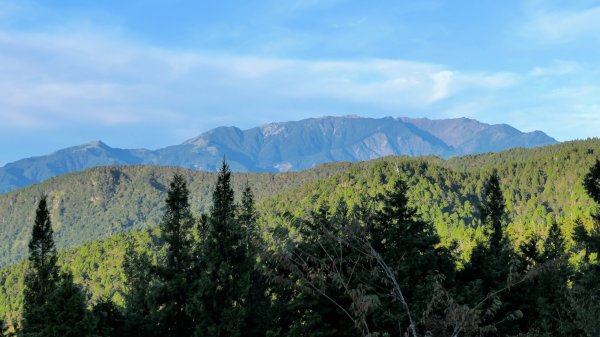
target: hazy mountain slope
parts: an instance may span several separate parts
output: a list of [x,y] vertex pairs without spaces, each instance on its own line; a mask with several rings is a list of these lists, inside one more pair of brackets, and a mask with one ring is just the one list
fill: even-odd
[[474,154],[488,152],[495,152],[517,147],[532,147],[555,144],[556,140],[539,131],[524,133],[506,124],[491,125],[482,123],[472,119],[465,118],[436,120],[432,120],[424,118],[415,119],[405,118],[401,118],[404,122],[412,125],[437,137],[453,148],[455,155]]
[[341,161],[363,161],[390,155],[406,155],[413,156],[434,155],[446,158],[458,155],[504,150],[515,147],[534,147],[557,142],[542,132],[523,133],[507,125],[489,125],[465,118],[445,120],[411,119],[405,118],[363,118],[351,117],[323,117],[291,122],[269,124],[259,127],[243,130],[233,127],[219,127],[180,144],[153,151],[141,149],[131,150],[112,148],[99,141],[58,151],[50,155],[20,160],[0,168],[0,193],[29,185],[51,177],[96,166],[145,164],[150,165],[177,166],[198,170],[215,171],[224,156],[235,172],[268,172],[297,171],[313,167],[323,163]]
[[100,141],[94,141],[87,144],[63,149],[45,156],[35,157],[20,160],[6,165],[0,169],[0,193],[12,190],[21,187],[36,183],[61,174],[83,170],[91,167],[107,165],[129,165],[140,164],[145,161],[149,161],[152,156],[152,152],[144,149],[134,150],[128,150],[112,148],[108,146]]
[[297,122],[275,123],[243,131],[236,128],[218,128],[187,141],[181,145],[158,151],[161,155],[161,162],[167,162],[165,154],[183,148],[190,152],[184,158],[193,158],[194,154],[201,153],[196,162],[185,163],[189,167],[202,167],[201,163],[205,163],[205,168],[215,168],[224,153],[229,160],[252,170],[271,171],[276,170],[281,171],[306,169],[325,162],[340,161],[359,161],[368,160],[388,155],[404,154],[414,156],[429,154],[444,156],[451,154],[451,149],[441,141],[428,134],[415,132],[400,121],[392,118],[377,119],[345,117],[326,117],[303,120]]

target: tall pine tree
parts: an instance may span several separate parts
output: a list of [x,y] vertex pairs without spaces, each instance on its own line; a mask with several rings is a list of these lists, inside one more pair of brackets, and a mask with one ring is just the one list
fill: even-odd
[[600,278],[600,264],[591,258],[593,255],[600,256],[600,209],[598,209],[598,204],[600,204],[600,160],[596,160],[595,164],[591,168],[584,178],[583,185],[589,197],[593,199],[597,205],[596,209],[591,215],[594,221],[593,227],[588,231],[581,223],[575,228],[575,239],[585,252],[585,257],[579,272],[576,276],[574,285],[572,291],[571,302],[574,312],[574,323],[589,336],[596,336],[600,335],[600,320],[598,320],[600,313],[600,299],[597,297],[600,292],[600,286],[598,282]]
[[146,253],[139,253],[135,251],[131,241],[126,249],[123,265],[125,280],[124,284],[126,289],[124,314],[125,318],[123,329],[125,335],[133,337],[144,337],[153,336],[156,332],[155,318],[153,314],[155,307],[150,296],[154,277],[155,269]]
[[161,235],[164,240],[166,252],[165,261],[156,267],[157,287],[153,293],[152,299],[156,305],[156,315],[160,336],[177,336],[182,337],[191,336],[194,328],[193,320],[187,311],[190,295],[190,285],[193,281],[193,231],[194,222],[189,203],[189,192],[183,175],[176,174],[170,184],[166,201],[166,209],[160,226]]
[[245,304],[247,309],[244,325],[244,336],[253,337],[264,336],[270,324],[272,323],[270,315],[270,301],[267,295],[268,290],[267,283],[266,272],[262,263],[260,263],[260,252],[265,249],[257,227],[258,214],[255,208],[254,196],[250,187],[247,183],[243,192],[237,218],[239,222],[245,237],[247,264],[244,283],[251,285],[247,289],[246,299]]
[[251,286],[247,276],[255,267],[249,263],[249,255],[246,236],[240,222],[236,217],[237,206],[234,202],[234,193],[230,183],[231,173],[227,164],[223,161],[213,195],[213,203],[204,227],[204,232],[200,234],[203,238],[200,254],[200,265],[201,275],[195,285],[196,292],[194,304],[190,307],[190,311],[198,321],[194,336],[227,336],[234,337],[244,335],[244,326],[248,312],[247,295]]
[[53,238],[53,232],[49,212],[47,206],[47,199],[44,195],[38,203],[34,225],[32,231],[32,235],[29,245],[29,259],[30,267],[25,279],[24,298],[22,325],[22,333],[26,335],[33,334],[42,330],[47,318],[45,307],[50,294],[55,291],[59,276],[59,268],[57,265],[57,253]]
[[[448,250],[438,247],[440,240],[432,223],[423,220],[419,217],[415,208],[410,205],[408,195],[408,187],[402,178],[398,177],[391,190],[384,194],[378,196],[383,208],[366,215],[366,229],[369,240],[374,250],[380,254],[383,260],[393,271],[414,318],[419,317],[426,309],[431,296],[434,276],[441,274],[446,279],[446,283],[452,283],[454,278],[454,264]],[[406,331],[400,330],[398,326],[408,327],[409,323],[405,308],[393,298],[389,296],[381,296],[381,309],[385,314],[374,318],[374,325],[393,336],[402,336]],[[389,280],[384,278],[379,286],[383,289],[389,288]]]
[[499,178],[497,170],[494,170],[485,182],[483,189],[483,194],[481,203],[479,207],[480,217],[482,223],[490,232],[490,248],[497,250],[501,245],[503,237],[503,224],[505,216],[505,201],[501,191]]
[[59,278],[59,269],[57,265],[57,253],[53,238],[53,232],[49,212],[47,206],[47,198],[43,195],[38,204],[34,225],[32,231],[32,235],[29,245],[29,258],[30,268],[25,280],[23,313],[22,320],[22,331],[23,335],[35,335],[43,330],[47,322],[47,315],[45,311],[50,294],[55,291]]
[[488,178],[484,182],[479,210],[481,223],[488,234],[488,242],[479,242],[473,250],[470,261],[459,275],[459,279],[462,283],[461,300],[478,309],[485,309],[484,314],[481,318],[481,326],[485,327],[487,334],[511,335],[519,333],[517,324],[512,323],[521,316],[521,312],[517,310],[518,304],[514,302],[519,300],[518,296],[508,294],[514,278],[511,272],[511,262],[515,256],[513,250],[504,234],[505,226],[505,202],[500,185],[500,181],[497,170],[494,169]]
[[81,288],[73,283],[72,275],[68,273],[61,273],[57,263],[57,253],[53,238],[53,232],[47,204],[47,199],[44,195],[39,202],[36,212],[36,216],[29,245],[29,258],[30,268],[25,280],[23,315],[20,336],[90,336],[93,331],[93,321],[91,315],[86,308],[86,303]]

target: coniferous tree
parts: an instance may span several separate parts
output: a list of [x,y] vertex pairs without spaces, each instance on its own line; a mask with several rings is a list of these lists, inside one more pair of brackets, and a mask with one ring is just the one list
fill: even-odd
[[483,189],[483,195],[481,203],[479,207],[481,223],[488,228],[490,232],[490,248],[496,250],[500,248],[503,239],[505,210],[505,201],[500,186],[499,178],[497,170],[493,170],[492,174],[488,178],[485,183]]
[[165,262],[156,266],[157,287],[153,290],[152,299],[156,306],[156,316],[159,333],[163,336],[177,336],[182,337],[191,336],[194,329],[194,324],[192,318],[187,311],[191,294],[190,285],[193,281],[193,238],[192,231],[194,222],[189,203],[189,192],[183,175],[176,174],[170,184],[166,201],[166,209],[160,227],[166,250]]
[[53,232],[45,195],[40,201],[36,213],[36,217],[32,232],[32,237],[29,245],[30,257],[29,255],[30,270],[26,277],[24,295],[24,304],[21,336],[90,336],[93,331],[93,320],[86,308],[86,302],[80,287],[74,284],[71,273],[60,273],[57,263],[57,254],[53,239]]
[[598,209],[598,205],[600,205],[600,160],[596,160],[595,164],[590,169],[584,178],[583,185],[589,197],[593,199],[597,208],[591,215],[594,221],[594,227],[588,232],[580,223],[576,231],[576,236],[578,241],[584,245],[586,252],[586,260],[590,253],[600,253],[600,209]]
[[272,323],[270,315],[270,302],[266,292],[268,291],[266,273],[263,265],[260,260],[260,253],[265,249],[257,227],[258,214],[255,208],[254,196],[252,190],[247,183],[243,192],[239,209],[238,220],[245,236],[245,240],[247,255],[247,270],[245,283],[251,285],[247,288],[246,301],[245,305],[248,309],[246,312],[244,336],[254,337],[255,336],[264,336],[270,324]]
[[[518,304],[510,302],[520,297],[507,295],[507,291],[512,288],[512,284],[516,276],[511,269],[511,265],[515,257],[512,249],[504,233],[505,203],[501,189],[497,170],[493,170],[489,177],[484,182],[479,210],[481,223],[488,234],[489,238],[488,242],[479,242],[473,250],[470,261],[459,275],[461,286],[461,300],[474,307],[485,305],[485,313],[481,318],[481,325],[486,328],[486,333],[491,335],[496,334],[505,335],[518,334],[517,325],[512,322],[522,317],[522,312],[517,310]],[[532,247],[531,242],[524,250],[537,253],[534,242]]]
[[548,236],[544,243],[544,251],[542,257],[544,261],[556,260],[565,256],[565,251],[566,247],[565,238],[559,226],[557,221],[553,221],[548,231]]
[[119,307],[110,299],[102,299],[93,306],[92,313],[96,323],[95,335],[99,337],[119,337],[132,336],[124,331],[125,325],[125,318]]
[[150,295],[150,291],[153,285],[154,267],[151,263],[146,253],[137,253],[130,242],[126,249],[123,264],[123,268],[125,276],[125,306],[124,311],[125,321],[123,329],[125,335],[135,337],[137,336],[142,337],[153,336],[156,332],[156,324],[154,324],[154,312],[155,306]]
[[227,164],[223,161],[213,194],[213,204],[203,227],[204,231],[200,235],[203,239],[200,250],[199,270],[202,272],[195,285],[196,292],[193,303],[189,309],[197,321],[195,336],[229,336],[234,337],[243,335],[244,327],[248,313],[251,308],[247,307],[247,295],[251,286],[247,276],[254,268],[254,264],[249,264],[249,253],[247,247],[247,237],[244,233],[240,222],[236,217],[237,206],[234,202],[234,193],[230,183],[231,173]]
[[522,273],[531,275],[527,280],[514,289],[513,302],[523,314],[523,318],[517,323],[521,332],[535,332],[537,336],[577,336],[570,312],[570,304],[568,299],[569,291],[568,283],[572,272],[565,249],[565,240],[557,222],[553,221],[549,229],[547,238],[543,241],[543,247],[540,252],[539,239],[536,235],[521,247],[521,263]]
[[489,177],[485,180],[482,192],[481,201],[478,207],[480,214],[480,220],[489,237],[488,242],[481,242],[474,248],[468,268],[473,269],[468,272],[472,278],[478,278],[482,283],[484,294],[494,289],[499,289],[503,287],[508,276],[511,256],[511,250],[504,235],[505,201],[500,187],[499,178],[497,170],[493,170]]
[[[393,189],[387,193],[378,197],[384,206],[366,219],[367,224],[366,229],[373,249],[380,254],[383,260],[394,272],[404,297],[412,312],[413,317],[419,317],[425,310],[430,299],[434,277],[441,274],[446,280],[446,284],[452,284],[454,276],[454,264],[448,250],[437,247],[440,240],[432,223],[424,221],[417,215],[416,209],[409,205],[408,188],[404,180],[400,178],[394,182]],[[406,328],[409,324],[406,310],[395,299],[383,297],[382,302],[382,315],[375,319],[375,326],[393,336],[402,336],[406,331],[399,331],[397,327],[402,326]],[[381,286],[385,287],[389,280],[385,280]]]
[[24,299],[22,326],[22,333],[25,335],[39,333],[43,329],[47,319],[47,315],[45,311],[50,294],[55,291],[59,276],[59,269],[57,265],[57,253],[53,238],[53,232],[49,212],[47,206],[47,198],[43,195],[38,204],[34,225],[32,231],[32,235],[29,245],[29,258],[30,268],[25,280]]
[[[328,204],[320,204],[310,215],[309,219],[298,219],[295,224],[299,240],[288,240],[284,230],[282,250],[275,255],[277,259],[272,267],[277,278],[285,278],[278,285],[275,306],[277,310],[275,321],[278,329],[274,335],[291,337],[310,336],[355,336],[359,334],[353,317],[349,317],[351,302],[349,294],[345,294],[337,281],[344,277],[340,271],[343,266],[353,264],[360,259],[354,257],[350,249],[343,249],[346,260],[339,259],[337,238],[343,225],[342,216],[332,216]],[[327,267],[332,265],[341,266],[336,271]],[[339,209],[336,213],[344,212]]]
[[46,315],[44,326],[37,336],[52,336],[75,337],[93,336],[94,332],[94,321],[90,312],[88,312],[85,298],[81,287],[74,283],[72,274],[65,272],[61,274],[55,290],[51,292],[47,303],[44,307],[44,311]]
[[[592,229],[588,230],[580,222],[575,229],[575,239],[585,252],[585,257],[579,272],[576,276],[573,288],[571,294],[571,303],[574,313],[573,313],[575,325],[580,329],[588,336],[595,336],[600,335],[600,322],[598,318],[600,314],[600,301],[597,294],[600,293],[600,285],[597,283],[600,278],[600,264],[596,261],[595,263],[590,257],[593,255],[600,256],[600,210],[597,208],[591,215],[594,221]],[[593,199],[597,205],[600,204],[600,160],[596,160],[595,164],[591,168],[584,178],[583,185],[589,197]]]

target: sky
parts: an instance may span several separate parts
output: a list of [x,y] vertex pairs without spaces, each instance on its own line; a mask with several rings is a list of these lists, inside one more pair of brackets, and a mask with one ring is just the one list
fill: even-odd
[[0,0],[0,165],[26,157],[46,154],[62,148],[100,139],[112,147],[154,149],[177,144],[218,126],[254,127],[268,123],[324,116],[358,115],[365,117],[426,117],[432,119],[466,117],[489,123],[507,123],[523,131],[541,130],[560,141],[600,136],[600,1],[506,0],[501,1],[315,0],[257,0],[253,1],[113,0]]

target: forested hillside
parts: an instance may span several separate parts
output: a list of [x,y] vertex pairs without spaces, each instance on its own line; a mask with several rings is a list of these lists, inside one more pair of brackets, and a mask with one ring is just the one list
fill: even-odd
[[[276,197],[282,204],[274,208],[270,206],[265,212],[309,206],[314,193],[332,199],[344,196],[352,203],[367,192],[371,195],[383,189],[386,181],[381,177],[394,173],[401,164],[412,188],[410,192],[424,217],[433,221],[444,239],[470,237],[474,210],[473,198],[479,193],[482,177],[493,167],[498,168],[504,183],[510,219],[516,232],[524,228],[541,232],[549,220],[548,214],[568,219],[575,219],[590,207],[589,201],[579,183],[583,172],[600,152],[600,140],[570,142],[534,149],[515,149],[499,153],[460,157],[445,161],[435,157],[416,158],[390,157],[363,163],[339,163],[323,165],[307,171],[276,174],[264,173],[255,174],[235,173],[233,179],[234,190],[239,191],[246,181],[253,187],[259,200],[308,184],[296,192]],[[184,172],[190,183],[192,208],[197,215],[204,211],[210,199],[210,189],[215,180],[215,174],[169,167],[121,166],[96,168],[51,179],[41,184],[0,196],[0,239],[9,243],[0,247],[0,265],[20,260],[25,252],[29,225],[33,219],[30,210],[37,197],[45,192],[49,195],[50,209],[55,222],[57,246],[64,249],[113,234],[157,225],[160,216],[166,181],[176,172]],[[332,180],[325,179],[335,175]]]
[[[294,219],[301,219],[327,205],[334,211],[342,199],[349,210],[356,206],[363,208],[381,207],[376,196],[392,192],[398,179],[406,181],[409,201],[423,220],[433,224],[440,237],[440,247],[449,248],[459,270],[469,263],[472,250],[486,236],[478,208],[487,176],[496,168],[506,205],[507,233],[515,249],[533,238],[544,240],[548,238],[551,226],[556,221],[565,237],[567,246],[574,247],[573,235],[578,219],[588,227],[592,225],[590,213],[595,207],[582,185],[583,178],[600,152],[600,140],[587,140],[536,149],[517,149],[495,154],[488,154],[444,160],[435,157],[423,158],[389,157],[365,163],[328,165],[304,172],[287,174],[234,174],[232,180],[238,195],[247,182],[263,200],[258,204],[260,228],[268,246],[276,244],[273,235],[279,227],[293,229]],[[44,184],[3,196],[3,201],[12,200],[12,208],[21,212],[6,212],[16,219],[23,216],[21,231],[23,247],[27,244],[29,225],[33,220],[32,208],[38,196],[47,190],[57,239],[63,247],[120,231],[134,229],[132,234],[114,235],[106,239],[92,242],[60,254],[60,264],[73,273],[75,282],[84,286],[90,304],[108,298],[118,305],[125,305],[126,277],[123,271],[124,255],[131,241],[137,250],[157,255],[151,248],[162,242],[156,226],[160,222],[167,182],[174,172],[181,172],[189,183],[191,207],[197,215],[208,210],[211,200],[210,191],[214,186],[215,178],[212,174],[167,168],[143,167],[106,167],[53,179]],[[1,270],[0,315],[16,318],[23,303],[21,294],[28,263],[20,263]],[[98,231],[105,220],[110,224],[129,218],[128,227],[103,227],[104,232]],[[67,235],[62,233],[70,233],[88,237],[80,241],[60,241]],[[81,226],[65,226],[67,219],[79,219]],[[577,264],[581,257],[572,256],[572,262]],[[86,225],[85,220],[95,219]],[[85,212],[87,204],[91,211]]]
[[[0,196],[0,240],[5,243],[0,247],[0,266],[21,260],[26,252],[30,228],[34,215],[30,209],[42,194],[48,194],[49,206],[54,222],[57,247],[61,249],[78,246],[91,240],[97,240],[107,236],[132,230],[156,226],[161,216],[166,187],[170,178],[177,172],[184,174],[192,191],[191,201],[194,214],[201,214],[210,202],[210,191],[215,182],[216,174],[202,171],[195,171],[172,167],[148,166],[116,166],[93,168],[83,172],[69,174],[50,179],[43,183]],[[253,186],[257,199],[262,199],[318,179],[323,179],[346,170],[350,166],[347,162],[323,165],[307,171],[275,174],[269,173],[237,173],[232,180],[233,188],[239,192],[247,183]]]
[[563,143],[559,145],[533,149],[515,149],[499,153],[460,157],[445,161],[434,157],[412,159],[399,157],[388,157],[378,160],[353,165],[349,171],[324,181],[315,181],[288,193],[278,195],[265,201],[262,206],[266,226],[270,221],[269,216],[289,212],[295,215],[307,213],[322,201],[334,204],[341,198],[351,206],[373,197],[389,188],[390,177],[400,174],[406,178],[411,201],[423,218],[434,223],[445,245],[449,246],[454,240],[458,240],[460,254],[467,252],[477,236],[478,214],[476,206],[485,178],[493,169],[497,170],[502,182],[503,192],[506,202],[509,232],[518,244],[533,234],[544,237],[550,224],[556,219],[568,234],[572,233],[574,223],[578,218],[585,222],[594,204],[586,194],[582,184],[582,177],[600,153],[600,140],[589,140]]

